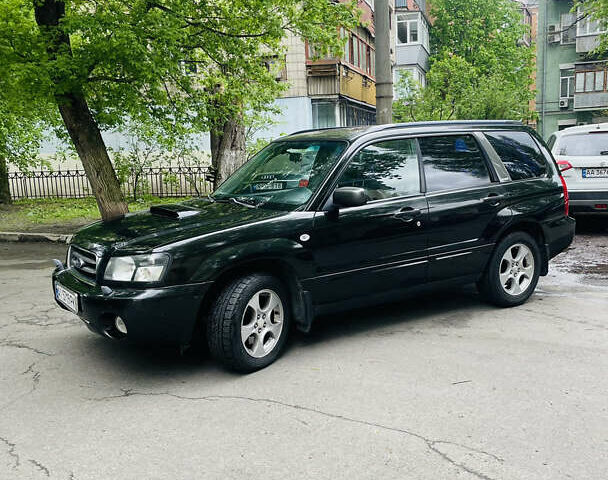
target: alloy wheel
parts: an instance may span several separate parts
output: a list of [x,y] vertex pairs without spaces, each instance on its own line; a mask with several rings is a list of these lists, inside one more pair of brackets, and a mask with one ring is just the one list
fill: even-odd
[[500,282],[504,291],[510,295],[516,296],[521,294],[527,290],[531,284],[534,276],[534,257],[531,249],[526,245],[522,243],[518,243],[509,247],[505,252],[500,263],[499,272]]
[[241,336],[242,344],[248,354],[255,358],[262,358],[269,354],[276,346],[283,330],[284,312],[283,304],[279,296],[274,291],[267,289],[263,289],[254,294],[247,304],[241,322]]

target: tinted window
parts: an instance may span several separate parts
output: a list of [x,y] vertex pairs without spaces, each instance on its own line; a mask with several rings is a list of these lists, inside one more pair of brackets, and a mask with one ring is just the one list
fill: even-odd
[[600,131],[588,133],[571,135],[565,135],[560,139],[557,150],[556,155],[563,156],[597,156],[608,155],[608,132],[604,130]]
[[518,180],[544,176],[547,168],[545,159],[531,135],[525,132],[487,132],[486,136],[493,147],[502,160],[503,163],[513,180]]
[[412,195],[420,193],[420,183],[418,162],[415,141],[410,139],[386,141],[367,146],[355,155],[340,178],[338,187],[351,186],[364,188],[370,200],[376,200],[394,197]]
[[460,136],[423,137],[419,139],[426,180],[427,191],[433,191],[464,188],[484,185],[491,182],[485,160],[475,141],[470,135]]

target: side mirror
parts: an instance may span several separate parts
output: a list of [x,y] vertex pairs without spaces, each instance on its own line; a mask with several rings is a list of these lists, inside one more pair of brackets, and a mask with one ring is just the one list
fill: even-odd
[[365,205],[369,199],[363,188],[355,187],[340,187],[335,190],[333,194],[333,203],[340,207],[353,207]]

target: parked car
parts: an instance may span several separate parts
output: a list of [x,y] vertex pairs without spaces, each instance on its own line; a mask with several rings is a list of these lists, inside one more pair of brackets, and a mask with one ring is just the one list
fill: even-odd
[[573,215],[584,214],[608,214],[608,123],[571,127],[555,133],[550,136],[548,143],[566,182],[570,197],[570,207]]
[[534,292],[539,276],[548,274],[548,261],[572,243],[575,221],[569,217],[566,187],[551,154],[535,132],[517,122],[477,121],[424,123],[304,131],[274,141],[231,176],[212,195],[179,204],[157,206],[107,223],[97,222],[80,230],[72,239],[65,265],[61,261],[53,275],[54,296],[61,307],[77,314],[91,330],[114,339],[126,338],[186,345],[201,339],[207,342],[212,355],[234,370],[251,371],[270,365],[282,351],[292,325],[307,333],[316,315],[390,301],[428,289],[476,283],[484,298],[501,307],[520,305]]

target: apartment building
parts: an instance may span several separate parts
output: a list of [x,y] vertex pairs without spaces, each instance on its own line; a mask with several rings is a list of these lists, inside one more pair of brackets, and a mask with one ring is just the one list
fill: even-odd
[[547,138],[554,132],[571,126],[608,121],[604,113],[608,110],[607,68],[608,57],[595,54],[594,49],[599,45],[599,36],[606,31],[606,26],[600,22],[592,20],[583,10],[572,11],[574,4],[573,0],[536,0],[533,4],[538,10],[537,67],[537,86],[536,109],[539,117],[538,128],[543,137]]
[[429,17],[429,3],[425,0],[395,0],[394,7],[394,27],[392,31],[394,58],[393,76],[396,84],[401,72],[408,71],[414,80],[423,88],[426,84],[426,75],[429,69],[430,43],[430,31],[431,23]]
[[281,135],[304,129],[343,126],[366,125],[375,123],[375,62],[373,10],[374,0],[358,0],[358,6],[363,12],[363,25],[351,31],[341,30],[341,34],[346,42],[343,54],[339,57],[329,57],[321,58],[306,41],[288,32],[285,41],[286,45],[285,68],[277,77],[277,81],[286,81],[289,85],[285,93],[275,102],[281,113],[273,118],[275,124],[256,135],[265,138],[275,138]]

